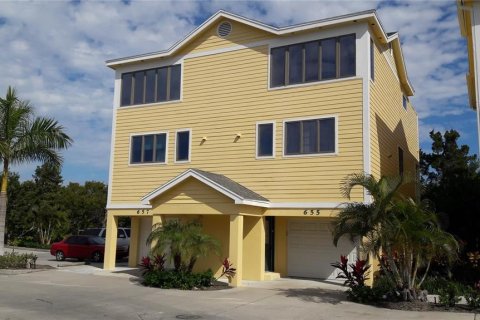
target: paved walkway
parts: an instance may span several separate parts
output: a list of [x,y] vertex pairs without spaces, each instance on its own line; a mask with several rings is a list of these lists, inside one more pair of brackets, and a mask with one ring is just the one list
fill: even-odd
[[321,282],[304,280],[284,279],[268,282],[247,282],[246,287],[215,291],[191,291],[165,290],[143,287],[134,275],[136,271],[121,267],[115,272],[105,272],[94,266],[67,266],[66,267],[38,272],[13,275],[0,275],[0,319],[20,320],[27,319],[45,320],[86,319],[146,320],[161,319],[351,319],[359,320],[374,319],[408,320],[413,319],[437,319],[474,320],[474,314],[435,312],[410,312],[377,308],[345,301],[345,296],[338,285]]

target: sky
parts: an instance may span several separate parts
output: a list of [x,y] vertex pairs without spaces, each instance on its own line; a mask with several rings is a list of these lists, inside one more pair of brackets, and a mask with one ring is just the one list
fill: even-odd
[[[59,121],[74,140],[73,146],[63,153],[64,161],[62,172],[65,182],[82,182],[90,180],[108,181],[114,72],[105,66],[105,60],[166,49],[189,33],[216,11],[222,9],[278,27],[376,8],[386,32],[399,31],[409,77],[416,93],[411,100],[419,116],[421,149],[430,150],[429,131],[458,130],[461,135],[460,143],[469,145],[472,153],[478,153],[478,147],[475,114],[468,106],[466,82],[467,58],[466,43],[460,34],[457,18],[455,1],[306,1],[153,1],[8,1],[0,0],[0,95],[4,97],[8,86],[15,86],[21,99],[29,100],[35,108],[37,115],[53,117]],[[11,168],[25,179],[30,179],[38,162]]]

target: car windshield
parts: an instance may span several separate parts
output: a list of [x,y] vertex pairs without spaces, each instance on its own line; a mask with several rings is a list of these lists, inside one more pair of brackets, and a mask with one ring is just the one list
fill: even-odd
[[98,236],[101,229],[99,228],[91,228],[83,230],[79,233],[82,235],[89,235]]
[[94,237],[89,237],[89,240],[91,244],[103,245],[105,244],[105,240],[103,238],[96,236],[92,236]]

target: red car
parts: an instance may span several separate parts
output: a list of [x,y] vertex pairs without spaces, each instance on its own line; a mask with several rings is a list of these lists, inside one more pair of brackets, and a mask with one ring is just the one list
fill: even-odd
[[102,261],[104,255],[105,243],[104,239],[98,236],[78,235],[70,236],[63,240],[52,244],[50,250],[51,255],[55,256],[57,261],[62,261],[68,258],[76,258],[81,260],[86,259],[90,259],[94,262],[98,262]]

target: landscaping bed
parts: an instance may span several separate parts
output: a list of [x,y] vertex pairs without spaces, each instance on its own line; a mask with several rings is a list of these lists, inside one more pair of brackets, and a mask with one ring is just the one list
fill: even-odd
[[396,302],[387,301],[374,304],[375,306],[390,309],[409,311],[426,311],[455,312],[476,313],[480,312],[479,310],[472,309],[465,305],[457,305],[453,307],[447,308],[445,306],[438,304],[426,302],[416,301],[400,301]]

